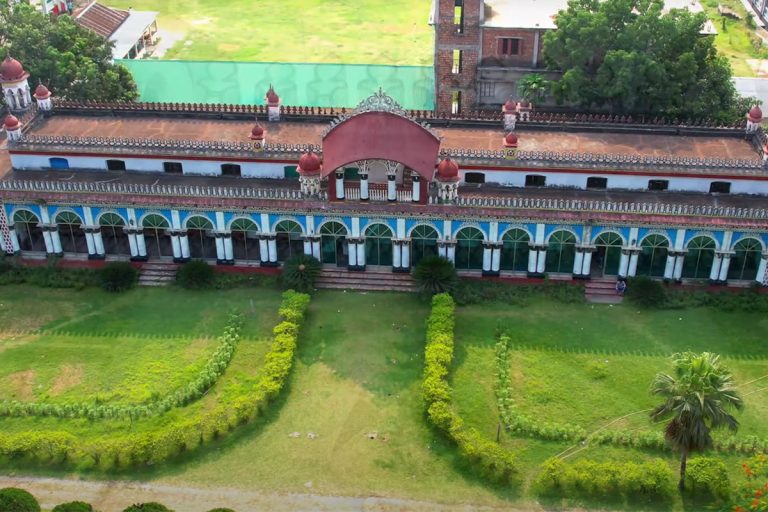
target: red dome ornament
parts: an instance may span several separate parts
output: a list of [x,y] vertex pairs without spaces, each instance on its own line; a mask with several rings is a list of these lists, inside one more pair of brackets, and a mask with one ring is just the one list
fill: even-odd
[[4,127],[7,131],[11,131],[16,130],[20,127],[20,123],[18,119],[14,115],[10,114],[4,119]]
[[258,121],[254,126],[251,132],[250,139],[253,140],[263,140],[265,131]]
[[0,65],[0,81],[5,82],[11,82],[20,81],[28,77],[29,75],[24,69],[21,63],[9,56],[7,56]]
[[511,113],[516,111],[516,103],[515,103],[510,99],[509,99],[504,103],[503,107],[503,111],[506,113]]
[[759,123],[762,121],[763,117],[762,111],[758,105],[754,105],[749,111],[747,115],[748,120],[754,123]]
[[301,174],[319,174],[321,169],[321,161],[320,157],[316,154],[311,151],[304,154],[300,157],[297,171]]
[[439,163],[437,171],[437,179],[440,181],[459,181],[459,167],[454,161],[449,158],[445,158]]
[[44,100],[50,98],[51,94],[47,87],[40,83],[35,90],[33,96],[38,100]]
[[517,147],[518,143],[518,136],[513,132],[509,132],[511,133],[508,133],[504,140],[504,143],[505,147]]
[[271,105],[277,105],[280,103],[280,99],[279,95],[275,92],[271,84],[266,94],[266,99],[268,104]]

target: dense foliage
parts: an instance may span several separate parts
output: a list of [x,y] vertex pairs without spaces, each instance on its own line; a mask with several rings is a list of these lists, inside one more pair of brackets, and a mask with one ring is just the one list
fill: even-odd
[[690,491],[700,501],[713,499],[719,502],[727,502],[730,497],[730,482],[726,466],[721,460],[707,457],[698,457],[692,459],[688,462],[686,474],[686,489]]
[[99,284],[99,275],[91,269],[78,269],[60,268],[56,266],[57,260],[52,260],[45,266],[25,266],[19,265],[11,258],[2,258],[0,262],[0,285],[7,284],[20,284],[24,283],[47,288],[68,288],[81,289]]
[[5,488],[0,490],[0,511],[27,512],[41,512],[40,506],[36,499],[28,492],[22,489],[16,488]]
[[90,504],[80,501],[71,502],[60,504],[54,507],[51,512],[93,512],[94,508]]
[[177,273],[176,278],[177,283],[181,286],[188,289],[207,289],[213,287],[215,281],[214,270],[212,266],[202,260],[193,260],[180,267]]
[[435,294],[452,292],[456,287],[458,280],[456,269],[452,262],[446,258],[438,256],[430,256],[420,261],[413,271],[413,277],[417,287],[421,292],[431,296]]
[[586,108],[606,108],[612,112],[626,114],[643,114],[685,118],[713,118],[720,121],[740,120],[749,107],[739,98],[731,81],[731,68],[726,58],[717,54],[714,37],[702,37],[701,33],[707,18],[703,12],[693,14],[685,9],[672,9],[665,13],[663,0],[570,0],[567,9],[559,12],[556,18],[557,30],[547,31],[544,37],[544,57],[550,68],[564,71],[563,77],[552,86],[559,101],[576,103]]
[[45,16],[32,5],[25,2],[0,2],[0,58],[10,55],[21,62],[30,76],[29,80],[32,90],[39,80],[47,86],[56,97],[70,100],[131,101],[138,97],[136,85],[129,71],[123,66],[112,63],[111,43],[95,33],[81,27],[69,16]]
[[515,457],[498,444],[485,438],[476,429],[465,426],[461,418],[452,407],[451,396],[452,391],[447,379],[454,352],[454,315],[455,303],[449,294],[438,294],[432,298],[432,310],[427,321],[427,342],[425,350],[425,366],[422,393],[429,421],[457,445],[464,461],[475,471],[488,480],[499,483],[512,483],[518,474]]
[[138,272],[134,266],[126,262],[113,262],[107,264],[99,270],[99,277],[101,286],[105,291],[114,292],[122,292],[131,288],[136,284],[138,276]]
[[539,285],[530,285],[512,284],[504,282],[478,279],[460,279],[452,293],[457,304],[462,305],[478,304],[489,302],[496,302],[520,306],[527,305],[533,298],[542,297],[564,303],[577,303],[584,302],[584,286],[567,282],[546,282]]
[[322,267],[321,262],[312,256],[304,254],[297,254],[284,263],[282,278],[287,287],[294,289],[300,292],[307,293],[314,291],[316,282],[321,273]]
[[663,308],[666,302],[666,296],[664,287],[662,283],[656,280],[643,276],[639,276],[629,280],[625,296],[630,302],[644,308]]
[[745,512],[749,511],[764,512],[768,511],[768,459],[765,454],[758,454],[751,459],[744,462],[741,466],[742,471],[746,481],[739,487],[733,500],[735,503],[734,512]]
[[150,502],[148,503],[136,504],[128,507],[122,511],[124,512],[174,512],[174,511],[159,503],[155,502]]

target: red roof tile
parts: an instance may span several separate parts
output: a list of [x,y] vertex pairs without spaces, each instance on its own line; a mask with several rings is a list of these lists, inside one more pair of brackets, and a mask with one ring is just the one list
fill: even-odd
[[129,12],[124,10],[116,9],[105,6],[97,2],[94,2],[77,14],[76,12],[75,21],[82,26],[93,31],[106,39],[112,35],[129,16]]

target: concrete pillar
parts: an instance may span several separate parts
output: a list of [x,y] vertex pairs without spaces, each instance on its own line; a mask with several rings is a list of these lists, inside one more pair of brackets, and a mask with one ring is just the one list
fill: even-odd
[[731,257],[731,254],[724,254],[720,270],[719,281],[723,283],[727,281],[727,277],[729,269]]
[[633,251],[630,256],[629,262],[628,277],[635,277],[637,273],[637,269],[639,257],[639,252]]
[[450,243],[452,244],[447,245],[446,251],[446,256],[455,266],[455,251],[456,247],[455,243]]
[[303,248],[304,254],[308,256],[312,256],[313,251],[312,250],[312,239],[309,237],[305,237],[303,241]]
[[538,267],[537,262],[538,250],[534,247],[530,247],[529,250],[528,273],[531,274],[535,274]]
[[411,248],[410,243],[408,240],[402,242],[401,261],[401,268],[405,271],[410,270],[410,252]]
[[709,281],[715,282],[719,280],[720,269],[722,264],[723,259],[722,254],[715,253],[713,260],[712,266],[709,277]]
[[62,255],[63,253],[58,227],[54,226],[51,231],[50,235],[54,254],[58,255]]
[[482,270],[484,274],[489,273],[491,270],[492,254],[492,250],[489,244],[483,242],[483,255]]
[[277,265],[278,261],[277,249],[276,242],[276,235],[270,235],[267,240],[268,251],[269,259],[269,265]]
[[387,174],[387,201],[392,202],[397,201],[396,190],[396,174]]
[[589,250],[585,251],[584,255],[581,275],[585,277],[590,277],[591,271],[591,265],[593,250],[589,249]]
[[146,259],[147,257],[146,243],[144,234],[142,230],[138,230],[135,235],[135,239],[137,248],[138,256],[143,259]]
[[340,169],[335,172],[335,178],[336,176],[335,182],[336,198],[339,200],[344,200],[345,196],[344,185],[344,170]]
[[360,201],[369,201],[369,186],[368,173],[359,173],[360,181]]
[[577,248],[576,249],[573,267],[573,272],[572,272],[574,276],[582,276],[582,268],[583,264],[584,256],[583,248]]
[[537,267],[536,272],[539,274],[544,274],[545,270],[546,258],[546,248],[538,249],[537,263]]
[[354,241],[354,239],[348,238],[346,244],[347,242],[348,263],[348,267],[353,270],[357,265],[357,255],[356,244]]
[[139,255],[137,244],[137,235],[135,231],[127,228],[123,230],[128,239],[130,253],[131,259],[137,258]]
[[85,236],[88,254],[88,259],[92,259],[96,256],[95,245],[93,237],[93,232],[87,228],[83,228]]
[[234,263],[233,244],[232,239],[231,232],[225,233],[223,238],[224,246],[224,255],[227,262],[231,264]]
[[223,237],[220,233],[216,233],[215,240],[217,259],[217,264],[221,264],[225,263],[226,257],[224,249]]
[[181,255],[182,259],[186,261],[190,259],[190,253],[188,236],[186,231],[182,231],[179,236]]
[[269,252],[267,239],[263,236],[259,236],[260,261],[261,265],[264,266],[269,264]]
[[669,252],[667,258],[664,273],[664,279],[673,279],[674,273],[675,259],[674,253]]
[[421,178],[420,175],[415,172],[412,175],[412,202],[420,202],[420,191],[421,187],[420,182]]
[[182,261],[183,257],[182,256],[180,240],[180,235],[176,232],[171,232],[171,241],[172,247],[173,257],[175,261]]
[[492,251],[491,270],[494,273],[498,275],[500,271],[500,259],[501,255],[502,245],[497,243],[492,247]]
[[94,244],[95,248],[96,255],[102,258],[106,256],[103,241],[102,234],[100,229],[95,229],[93,233]]
[[47,254],[55,254],[55,252],[50,231],[47,227],[43,227],[42,229],[45,247]]
[[[20,247],[19,243],[18,236],[14,228],[10,228],[9,230],[9,234],[11,243],[11,249],[13,253],[17,253],[20,252]],[[7,252],[7,247],[6,250]]]
[[628,275],[628,270],[630,259],[630,255],[627,250],[622,248],[621,253],[619,265],[618,276],[621,278],[626,278]]
[[762,284],[765,284],[764,279],[765,277],[766,267],[768,264],[768,254],[763,254],[755,277],[755,281]]
[[678,281],[682,279],[683,264],[685,256],[685,253],[677,253],[675,260],[674,274],[674,279]]
[[365,268],[366,262],[365,247],[365,243],[364,239],[360,239],[356,245],[357,259],[357,266],[363,269]]
[[393,265],[393,270],[397,271],[401,269],[402,265],[402,242],[399,240],[392,240],[393,254],[393,260],[392,267]]

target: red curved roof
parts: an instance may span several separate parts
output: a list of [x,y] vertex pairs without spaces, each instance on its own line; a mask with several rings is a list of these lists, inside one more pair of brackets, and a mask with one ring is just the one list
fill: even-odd
[[354,116],[334,127],[323,139],[323,177],[337,169],[358,160],[377,159],[396,161],[416,171],[425,179],[431,180],[433,175],[441,141],[428,130],[411,120],[389,112],[366,112]]

